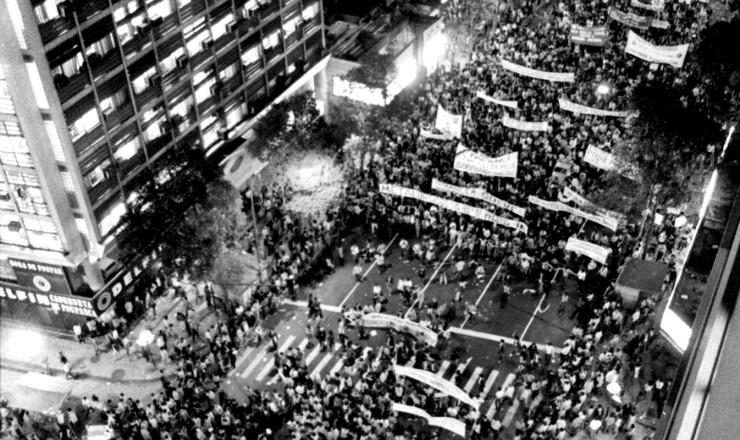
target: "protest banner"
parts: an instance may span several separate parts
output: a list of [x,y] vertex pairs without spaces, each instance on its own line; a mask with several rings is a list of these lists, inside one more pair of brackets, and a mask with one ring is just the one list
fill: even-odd
[[558,200],[562,202],[573,202],[580,206],[592,211],[597,215],[604,217],[610,217],[620,221],[626,220],[626,215],[613,211],[607,210],[596,205],[568,187],[565,187],[563,191],[558,196]]
[[575,237],[570,237],[567,242],[565,250],[574,252],[588,257],[602,264],[605,264],[610,253],[611,253],[611,249],[605,248],[579,239]]
[[463,390],[451,382],[446,380],[432,372],[398,365],[394,365],[394,372],[396,376],[405,376],[423,383],[433,388],[470,405],[478,411],[480,404],[472,398]]
[[575,81],[575,73],[559,72],[549,72],[537,70],[515,64],[502,58],[500,60],[501,66],[505,69],[521,75],[553,82],[569,82],[571,83]]
[[631,0],[630,5],[634,7],[640,8],[656,12],[659,12],[663,10],[665,6],[665,0],[652,0],[648,3],[644,3],[638,0]]
[[359,323],[364,327],[369,328],[392,328],[397,331],[409,334],[431,346],[436,346],[438,341],[438,336],[436,332],[425,326],[419,323],[392,315],[377,313],[370,313],[362,316],[358,319]]
[[421,129],[420,132],[420,136],[426,138],[436,140],[448,141],[454,139],[452,135],[444,133],[442,134],[433,133],[433,132],[427,130]]
[[629,116],[632,113],[628,111],[612,111],[599,109],[578,104],[564,98],[559,98],[559,109],[577,114],[612,117],[620,117],[624,118]]
[[453,185],[442,182],[435,178],[432,181],[432,189],[440,191],[447,192],[463,196],[485,201],[491,204],[510,211],[519,216],[524,217],[526,209],[514,205],[496,197],[488,193],[482,188],[470,188]]
[[417,190],[390,184],[379,184],[379,191],[383,194],[392,195],[411,198],[436,205],[444,209],[450,210],[482,220],[487,221],[517,230],[526,234],[529,231],[527,225],[522,222],[498,216],[486,210],[479,208],[456,202],[432,195],[427,194]]
[[465,437],[466,426],[464,422],[450,417],[433,417],[424,410],[420,408],[399,403],[393,402],[391,408],[392,411],[411,414],[426,419],[431,426],[436,426],[450,431],[462,437]]
[[544,208],[549,210],[567,212],[567,213],[581,217],[585,219],[601,225],[613,231],[617,230],[620,221],[614,218],[595,215],[573,207],[559,201],[556,202],[543,200],[535,196],[529,196],[528,199],[530,203]]
[[505,114],[502,119],[502,124],[506,127],[523,131],[549,131],[550,127],[548,122],[535,122],[523,121],[512,118]]
[[632,31],[629,31],[625,52],[639,58],[652,63],[658,63],[667,64],[677,68],[682,68],[689,46],[688,44],[672,46],[658,46],[651,43],[642,38]]
[[510,101],[497,99],[490,96],[486,94],[482,91],[478,91],[476,94],[477,97],[486,101],[489,102],[514,109],[518,109],[518,101]]
[[670,23],[667,21],[655,19],[653,19],[650,26],[654,28],[664,29],[668,29],[670,27]]
[[570,41],[576,44],[600,47],[604,47],[608,39],[608,31],[606,25],[596,26],[583,26],[572,24],[570,32]]
[[616,157],[612,154],[600,148],[590,145],[587,149],[583,159],[583,161],[592,165],[595,167],[608,171],[616,170]]
[[463,117],[462,115],[456,115],[447,111],[440,105],[438,105],[435,127],[442,132],[460,138],[462,133]]
[[518,153],[511,153],[495,158],[493,158],[469,149],[462,144],[458,144],[455,158],[453,166],[455,170],[476,174],[494,177],[508,177],[512,178],[516,177],[518,166]]
[[649,28],[652,20],[650,17],[642,16],[636,14],[631,12],[630,13],[626,13],[615,8],[610,6],[608,10],[608,14],[610,18],[621,23],[630,27],[645,30]]

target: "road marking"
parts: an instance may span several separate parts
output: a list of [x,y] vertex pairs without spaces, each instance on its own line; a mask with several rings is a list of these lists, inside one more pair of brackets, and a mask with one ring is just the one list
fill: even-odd
[[331,369],[329,373],[331,375],[335,374],[336,373],[343,367],[344,363],[343,359],[340,359]]
[[[308,308],[308,304],[307,301],[296,301],[288,299],[283,299],[280,303],[304,308]],[[320,304],[321,310],[336,313],[341,313],[341,307],[323,304]]]
[[316,367],[310,375],[318,378],[320,374],[322,369],[324,368],[333,357],[333,353],[329,353],[324,356]]
[[[475,305],[477,308],[482,299],[494,280],[498,275],[503,263],[500,263],[493,275],[483,290],[475,303]],[[464,322],[461,324],[460,328],[463,328],[468,321],[469,320],[469,316],[468,314],[465,318]]]
[[[492,420],[493,417],[497,409],[494,400],[491,405],[485,416],[487,420]],[[515,378],[515,374],[511,373],[507,375],[507,376],[501,388],[504,392],[509,385]]]
[[499,370],[492,370],[485,384],[482,392],[480,397],[483,399],[487,396],[499,374]]
[[[484,339],[497,342],[497,343],[503,340],[505,344],[514,345],[516,340],[510,337],[492,334],[468,329],[464,329],[457,327],[449,327],[450,332],[459,335]],[[536,344],[538,350],[543,351],[547,348],[545,344]],[[561,348],[554,347],[554,353],[561,353]],[[532,342],[520,340],[521,344],[532,344]]]
[[[457,246],[457,243],[455,243],[443,260],[436,268],[435,272],[433,274],[422,290],[419,292],[422,296],[424,293],[437,275],[439,271],[444,265]],[[414,308],[418,301],[418,298],[416,298],[404,316],[404,319],[408,318],[409,312]]]
[[309,341],[308,338],[305,338],[298,346],[299,351],[303,352],[307,346]]
[[469,394],[473,388],[477,381],[477,380],[482,373],[484,368],[480,367],[476,367],[473,373],[464,387],[464,391]]
[[543,302],[546,296],[546,295],[543,294],[539,302],[537,307],[532,315],[529,320],[526,327],[525,328],[520,337],[521,338],[523,339],[534,320],[537,313],[541,311],[542,302]]
[[[289,335],[285,342],[279,347],[278,352],[282,353],[289,348],[291,344],[296,338],[294,335]],[[268,383],[268,385],[270,385],[276,383],[277,379],[278,379],[279,375],[275,375]],[[273,363],[274,365],[274,361],[273,359]],[[258,381],[260,380],[258,377]]]
[[244,352],[240,358],[239,358],[232,371],[231,372],[232,375],[237,374],[236,372],[257,348],[258,347],[248,347]]
[[[357,282],[355,285],[340,303],[339,306],[340,309],[357,289],[361,284],[361,282]],[[389,249],[399,234],[397,232],[386,246],[385,246],[383,254]],[[362,280],[368,275],[368,273],[372,270],[376,264],[375,260],[373,262],[364,274],[363,273]]]
[[520,405],[520,400],[516,398],[514,402],[508,410],[502,422],[502,426],[507,428],[513,419]]
[[274,366],[274,357],[270,356],[268,360],[266,365],[264,367],[260,372],[256,378],[256,381],[260,382],[267,376]]
[[240,377],[245,378],[247,378],[251,372],[255,370],[259,365],[262,361],[266,360],[266,358],[264,358],[264,352],[263,354],[261,349],[260,354],[255,356],[253,361],[240,375]]
[[440,368],[436,374],[441,377],[443,377],[449,367],[450,367],[451,363],[449,360],[444,360],[440,367]]
[[306,363],[307,367],[318,355],[320,351],[320,346],[318,343],[316,346],[311,352],[306,359],[305,365]]

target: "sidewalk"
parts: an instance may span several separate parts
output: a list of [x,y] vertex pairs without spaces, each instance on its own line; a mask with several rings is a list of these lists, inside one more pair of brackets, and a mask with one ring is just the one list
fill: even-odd
[[[171,323],[178,312],[184,311],[185,301],[172,295],[157,300],[157,317],[153,319],[146,317],[138,322],[128,334],[132,344],[131,355],[127,356],[123,351],[116,354],[112,349],[102,350],[96,356],[93,346],[88,343],[81,343],[67,338],[44,334],[40,352],[29,356],[12,350],[7,343],[13,334],[22,328],[0,323],[0,368],[23,373],[31,371],[58,376],[64,374],[59,361],[59,352],[62,351],[68,358],[73,372],[78,375],[78,380],[90,380],[108,383],[139,384],[158,382],[162,376],[161,370],[167,375],[172,374],[175,368],[173,364],[163,367],[158,362],[156,366],[142,358],[136,345],[136,339],[141,332],[148,328],[155,334],[163,328],[164,317],[169,315]],[[199,322],[202,328],[208,328],[216,318],[215,314],[207,308],[205,302],[196,307],[191,314],[195,322]],[[158,349],[152,343],[152,349],[155,359],[159,359]],[[48,366],[44,364],[44,358],[48,359]]]

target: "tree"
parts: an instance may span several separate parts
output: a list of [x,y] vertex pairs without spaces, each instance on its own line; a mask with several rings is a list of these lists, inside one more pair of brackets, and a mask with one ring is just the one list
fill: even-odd
[[167,156],[156,162],[141,187],[123,220],[126,226],[120,237],[119,244],[123,259],[128,259],[155,249],[166,273],[188,274],[194,280],[209,279],[214,271],[214,263],[224,251],[228,243],[236,241],[244,234],[247,224],[238,193],[223,177],[221,170],[207,159],[201,149],[182,147],[174,150]]
[[[624,141],[616,145],[613,152],[617,157],[618,161],[635,167],[637,185],[636,192],[647,198],[647,203],[653,216],[659,206],[663,206],[670,202],[677,204],[690,200],[706,177],[705,161],[698,160],[706,151],[707,146],[721,142],[721,127],[701,111],[684,105],[678,92],[660,83],[642,83],[636,87],[631,96],[632,106],[639,114],[627,123],[627,136]],[[644,231],[644,238],[649,237],[652,220]]]
[[396,76],[396,69],[392,55],[388,54],[380,54],[379,52],[371,50],[361,59],[361,65],[349,70],[344,76],[345,80],[352,82],[360,83],[372,89],[380,89],[385,100],[387,97],[387,86]]

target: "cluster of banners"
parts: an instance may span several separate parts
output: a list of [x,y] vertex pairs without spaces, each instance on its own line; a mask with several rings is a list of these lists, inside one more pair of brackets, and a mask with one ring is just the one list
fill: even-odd
[[439,391],[455,398],[473,407],[476,411],[480,408],[480,403],[471,398],[466,392],[451,382],[446,380],[432,372],[398,365],[394,365],[394,372],[397,377],[405,376],[423,383]]
[[453,114],[447,111],[440,105],[438,105],[435,128],[442,132],[458,138],[462,137],[463,116]]
[[462,144],[458,144],[454,164],[454,169],[468,173],[477,174],[494,177],[508,177],[515,178],[518,170],[518,153],[512,153],[496,158],[492,158],[469,149]]
[[522,222],[498,216],[486,210],[449,200],[436,196],[424,193],[417,190],[390,184],[379,184],[380,193],[410,198],[436,205],[444,209],[450,210],[482,220],[487,221],[517,230],[526,234],[529,231],[527,225]]
[[391,315],[378,313],[369,313],[359,317],[356,322],[366,328],[392,328],[397,331],[409,334],[431,346],[436,346],[438,341],[438,337],[437,333],[422,324],[406,319]]
[[625,52],[639,58],[652,63],[658,63],[667,64],[680,69],[683,65],[688,51],[689,45],[685,44],[673,46],[658,46],[651,43],[640,37],[632,31],[629,31]]
[[523,131],[549,131],[550,127],[548,122],[533,122],[523,121],[512,118],[505,114],[502,119],[502,124],[507,127],[510,128]]
[[477,91],[476,96],[477,97],[486,101],[499,105],[514,109],[518,109],[518,101],[510,101],[497,99],[490,96],[486,94],[482,91]]
[[628,111],[611,111],[594,108],[575,103],[566,99],[560,98],[559,103],[560,109],[566,111],[578,114],[612,117],[627,117],[632,113]]
[[450,417],[433,417],[421,408],[393,402],[391,407],[392,411],[411,414],[426,419],[429,425],[439,427],[450,431],[464,438],[465,434],[466,426],[464,422]]
[[501,58],[500,60],[501,66],[505,69],[521,75],[553,82],[567,82],[571,83],[575,82],[575,73],[570,73],[550,72],[537,70],[518,65]]
[[446,133],[441,134],[437,134],[427,130],[421,129],[420,132],[420,136],[426,138],[435,140],[439,140],[448,141],[453,139],[455,138],[451,135]]
[[626,221],[626,215],[613,211],[607,210],[596,205],[568,187],[565,187],[563,191],[558,196],[558,200],[562,202],[573,202],[577,205],[595,213],[600,216],[616,218],[621,221]]
[[519,207],[498,198],[490,194],[481,188],[470,188],[453,185],[442,182],[434,178],[432,182],[432,189],[450,193],[465,197],[468,197],[480,200],[485,201],[495,206],[508,210],[521,217],[524,217],[526,210],[525,208]]
[[586,241],[581,240],[574,237],[570,237],[567,242],[565,250],[574,252],[588,257],[602,264],[606,264],[607,259],[612,249],[605,248]]
[[665,5],[665,0],[651,0],[650,3],[643,3],[638,0],[631,0],[631,6],[640,8],[656,12],[659,12],[663,10]]
[[529,196],[528,200],[531,203],[549,210],[566,212],[572,214],[601,225],[613,231],[617,230],[619,224],[619,220],[615,218],[606,216],[592,214],[570,206],[560,201],[547,201],[534,196]]
[[570,32],[570,41],[576,44],[600,47],[605,46],[609,37],[606,25],[596,26],[583,26],[572,24]]

